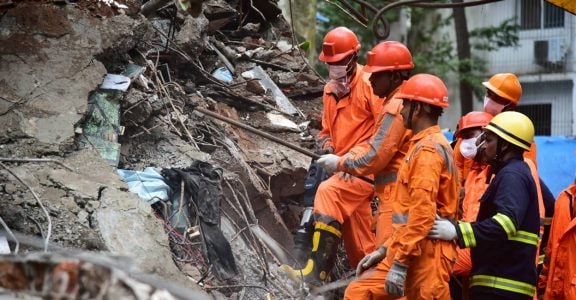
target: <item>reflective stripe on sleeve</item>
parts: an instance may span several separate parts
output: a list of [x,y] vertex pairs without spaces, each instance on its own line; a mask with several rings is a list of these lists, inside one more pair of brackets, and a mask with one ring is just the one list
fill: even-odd
[[476,241],[472,227],[470,223],[464,222],[459,222],[458,225],[462,234],[463,240],[464,240],[464,244],[466,248],[471,248],[476,246]]
[[511,239],[516,233],[516,228],[514,224],[510,218],[504,214],[500,213],[497,213],[496,215],[492,217],[495,221],[499,223],[506,233],[508,237],[508,239]]
[[392,224],[406,224],[408,220],[408,215],[397,214],[393,214],[392,217]]
[[531,245],[537,246],[539,241],[539,238],[537,234],[531,233],[526,231],[518,230],[515,235],[511,237],[509,237],[509,240],[520,242]]

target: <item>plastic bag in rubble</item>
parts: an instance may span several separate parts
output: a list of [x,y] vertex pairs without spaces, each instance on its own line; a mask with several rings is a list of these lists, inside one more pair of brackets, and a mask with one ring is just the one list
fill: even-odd
[[212,76],[217,79],[224,82],[228,83],[232,81],[233,80],[233,76],[231,72],[225,67],[220,67],[213,71]]
[[169,195],[171,191],[170,187],[164,182],[164,178],[152,167],[148,167],[141,171],[118,169],[117,173],[127,182],[130,192],[138,194],[139,197],[151,205],[160,200],[164,201],[168,200]]

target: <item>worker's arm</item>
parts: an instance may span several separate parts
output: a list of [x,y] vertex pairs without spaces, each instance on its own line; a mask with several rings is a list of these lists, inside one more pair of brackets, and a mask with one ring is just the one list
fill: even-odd
[[542,269],[539,276],[538,283],[538,288],[540,294],[545,290],[548,280],[550,261],[554,251],[555,252],[557,243],[564,230],[568,225],[565,220],[571,220],[571,216],[569,215],[570,199],[573,196],[569,193],[569,189],[567,189],[562,191],[555,202],[555,208],[554,210],[558,212],[559,216],[555,216],[552,220],[549,236],[545,250],[545,257]]
[[404,127],[402,118],[399,112],[401,108],[401,100],[397,99],[392,99],[387,103],[382,112],[382,117],[377,123],[377,127],[369,141],[354,146],[349,153],[341,158],[338,163],[338,170],[342,171],[355,175],[365,175],[377,173],[387,166],[398,151],[403,150],[403,145],[410,137],[407,133]]
[[318,135],[317,147],[325,153],[334,153],[334,147],[331,136],[331,125],[330,120],[331,108],[333,104],[329,101],[334,101],[333,96],[324,92],[323,102],[322,125],[322,129]]

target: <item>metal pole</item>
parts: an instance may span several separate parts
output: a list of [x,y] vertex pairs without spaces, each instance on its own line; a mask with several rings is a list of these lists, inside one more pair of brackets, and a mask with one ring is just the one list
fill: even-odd
[[[294,145],[287,142],[286,141],[262,131],[249,126],[232,119],[225,117],[216,113],[200,107],[196,107],[195,110],[213,118],[217,119],[241,128],[287,147],[310,157],[316,159],[320,158],[320,155],[308,150]],[[373,180],[364,176],[358,176],[358,178],[372,184],[375,182]]]

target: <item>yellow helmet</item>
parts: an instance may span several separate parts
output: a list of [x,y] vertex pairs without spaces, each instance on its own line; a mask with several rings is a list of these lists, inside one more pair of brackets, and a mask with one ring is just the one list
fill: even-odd
[[532,121],[525,115],[521,113],[513,111],[505,111],[495,116],[485,128],[497,135],[501,138],[525,150],[530,150],[531,144],[533,142],[535,130]]

